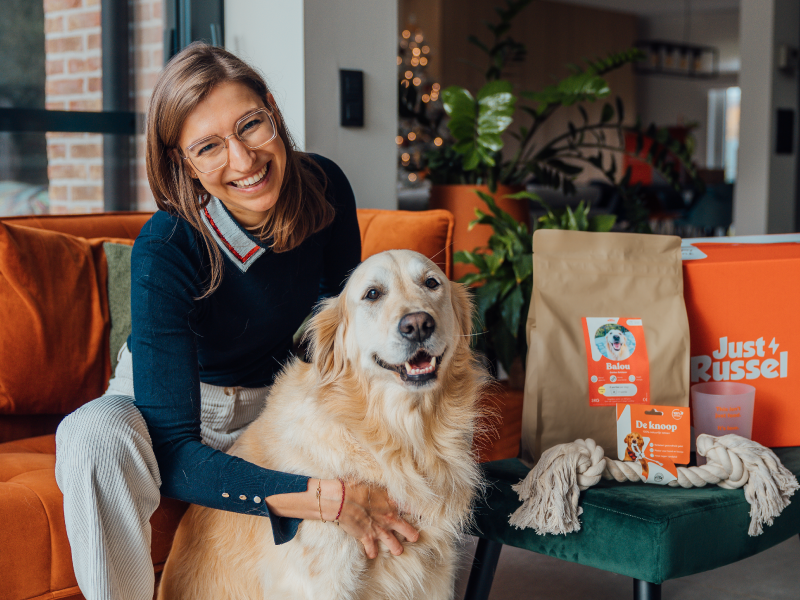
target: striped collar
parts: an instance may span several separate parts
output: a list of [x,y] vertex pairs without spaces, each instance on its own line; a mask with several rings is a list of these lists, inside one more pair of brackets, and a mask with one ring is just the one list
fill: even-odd
[[260,246],[250,238],[241,226],[231,215],[220,200],[212,196],[206,207],[201,210],[201,217],[219,246],[226,255],[243,273],[266,251]]

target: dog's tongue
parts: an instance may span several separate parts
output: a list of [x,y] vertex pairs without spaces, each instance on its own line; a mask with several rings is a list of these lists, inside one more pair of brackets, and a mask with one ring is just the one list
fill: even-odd
[[431,357],[426,353],[420,351],[409,363],[413,369],[424,369],[430,366],[431,362]]

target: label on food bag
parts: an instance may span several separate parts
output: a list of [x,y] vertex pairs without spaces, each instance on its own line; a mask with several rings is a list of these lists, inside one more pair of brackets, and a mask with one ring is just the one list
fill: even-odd
[[604,317],[583,317],[583,323],[588,367],[589,389],[589,404],[593,407],[621,404],[650,404],[649,386],[649,362],[645,343],[644,330],[641,318]]

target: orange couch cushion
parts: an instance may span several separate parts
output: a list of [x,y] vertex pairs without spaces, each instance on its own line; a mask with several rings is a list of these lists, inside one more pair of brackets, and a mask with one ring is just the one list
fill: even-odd
[[94,214],[60,215],[23,216],[15,217],[3,217],[1,221],[14,225],[19,225],[32,228],[43,229],[87,238],[108,237],[135,239],[143,226],[152,215],[152,212],[109,212]]
[[409,211],[393,211],[374,209],[358,209],[357,216],[361,233],[362,249],[362,261],[373,254],[392,249],[409,249],[419,252],[434,261],[448,277],[452,279],[452,238],[454,222],[452,214],[445,210],[435,210],[415,212]]
[[102,393],[110,375],[108,340],[109,321],[106,282],[106,270],[101,238],[91,240],[39,229],[17,226],[0,222],[0,323],[4,323],[0,333],[0,413],[33,414],[67,413]]
[[[60,597],[78,592],[71,561],[71,551],[66,534],[63,507],[63,497],[55,481],[55,435],[50,435],[0,444],[0,549],[0,571],[2,578],[0,597],[16,600],[44,597]],[[158,571],[166,560],[178,524],[188,505],[179,501],[163,498],[161,504],[151,519],[152,534],[151,557]]]

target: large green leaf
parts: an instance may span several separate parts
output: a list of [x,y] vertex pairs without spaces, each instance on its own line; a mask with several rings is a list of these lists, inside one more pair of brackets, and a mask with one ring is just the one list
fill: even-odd
[[532,253],[521,254],[513,263],[513,268],[515,277],[518,284],[521,284],[532,276],[533,265],[532,264]]
[[501,135],[512,123],[516,98],[513,94],[511,84],[506,81],[494,81],[483,86],[475,98],[466,90],[457,86],[452,86],[443,91],[442,98],[445,111],[450,117],[448,127],[455,141],[453,149],[464,156],[463,167],[465,171],[471,171],[481,167],[493,167],[496,163],[494,155],[502,149],[504,144]]
[[496,323],[489,331],[492,341],[492,345],[497,355],[499,361],[507,372],[509,372],[515,356],[516,356],[516,341],[515,336],[511,334],[502,319]]
[[596,215],[589,218],[589,231],[600,232],[606,232],[611,231],[616,221],[616,215],[606,214],[604,215]]
[[608,96],[611,92],[608,84],[603,77],[590,72],[583,72],[574,74],[537,92],[522,92],[522,96],[537,103],[537,112],[541,115],[550,105],[570,106],[579,102],[592,101]]
[[468,115],[475,111],[475,101],[472,95],[464,88],[457,86],[451,86],[442,91],[441,95],[443,106],[447,114],[452,118]]
[[475,291],[475,304],[477,313],[486,326],[489,326],[486,322],[486,312],[495,305],[500,294],[504,282],[497,280],[489,280],[485,285],[478,287]]
[[484,254],[479,252],[459,251],[454,254],[454,262],[475,265],[481,272],[487,272],[488,268]]
[[516,338],[521,317],[522,309],[525,303],[525,299],[523,295],[521,287],[517,285],[513,289],[502,301],[501,308],[501,314],[506,326],[515,339]]

